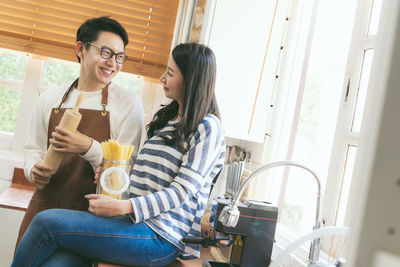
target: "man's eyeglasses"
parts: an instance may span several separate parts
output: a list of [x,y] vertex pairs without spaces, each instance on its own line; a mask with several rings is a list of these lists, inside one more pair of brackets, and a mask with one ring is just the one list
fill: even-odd
[[116,55],[115,60],[118,64],[123,64],[126,60],[128,57],[124,52],[116,53],[111,49],[105,46],[102,46],[100,47],[90,42],[87,42],[88,44],[93,46],[100,50],[100,54],[102,58],[107,59],[109,59]]

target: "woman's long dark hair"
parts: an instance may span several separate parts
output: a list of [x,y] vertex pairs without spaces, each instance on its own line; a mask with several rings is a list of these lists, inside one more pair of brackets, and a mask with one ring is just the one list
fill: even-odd
[[[215,56],[211,49],[203,45],[195,43],[185,43],[175,47],[172,52],[172,57],[182,73],[184,80],[184,97],[182,113],[182,119],[176,124],[176,128],[170,133],[173,135],[163,135],[162,137],[167,144],[176,144],[178,148],[181,152],[185,152],[185,139],[198,128],[198,126],[207,114],[212,114],[220,119],[220,115],[214,91],[216,76],[216,61]],[[178,114],[179,106],[178,102],[175,100],[169,104],[164,106],[154,115],[153,119],[147,126],[147,137],[150,138],[154,135],[156,131],[166,126],[169,121],[175,118]]]

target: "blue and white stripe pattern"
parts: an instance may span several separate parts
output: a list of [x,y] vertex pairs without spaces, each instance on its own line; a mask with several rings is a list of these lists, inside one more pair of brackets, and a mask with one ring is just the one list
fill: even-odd
[[211,182],[221,169],[223,165],[225,154],[225,142],[222,127],[218,118],[213,115],[208,114],[201,123],[196,131],[190,135],[186,143],[187,152],[184,154],[178,151],[176,146],[167,146],[160,135],[170,132],[174,126],[173,122],[169,124],[145,142],[138,156],[131,174],[130,195],[134,212],[131,217],[135,223],[143,221],[157,233],[176,246],[181,249],[180,258],[187,259],[200,256],[200,245],[184,244],[181,240],[187,235],[201,237],[201,219],[209,197]]

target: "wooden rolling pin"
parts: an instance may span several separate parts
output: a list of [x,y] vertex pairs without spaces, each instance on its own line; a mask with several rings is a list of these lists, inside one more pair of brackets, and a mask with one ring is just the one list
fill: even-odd
[[[66,109],[61,120],[59,124],[60,127],[67,130],[74,131],[76,130],[79,124],[82,117],[81,113],[79,113],[79,108],[84,98],[84,94],[79,94],[77,100],[73,109]],[[64,153],[54,151],[52,144],[51,143],[44,158],[44,163],[49,166],[53,168],[52,175],[56,173],[64,157]],[[46,185],[37,185],[38,189],[43,189]]]

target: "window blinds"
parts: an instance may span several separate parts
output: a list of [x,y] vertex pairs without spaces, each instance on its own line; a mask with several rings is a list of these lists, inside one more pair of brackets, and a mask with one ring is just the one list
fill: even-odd
[[127,0],[121,1],[93,0],[0,0],[0,47],[18,50],[35,54],[68,60],[76,61],[74,50],[77,29],[83,22],[90,18],[102,16],[109,16],[118,21],[124,26],[128,33],[130,41],[125,51],[129,58],[123,65],[123,71],[132,73],[152,78],[157,78],[164,72],[168,59],[174,31],[176,17],[179,4],[179,0]]

